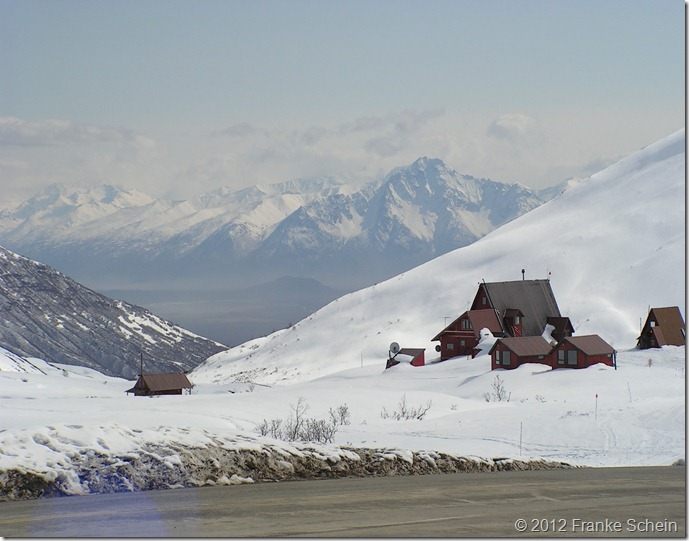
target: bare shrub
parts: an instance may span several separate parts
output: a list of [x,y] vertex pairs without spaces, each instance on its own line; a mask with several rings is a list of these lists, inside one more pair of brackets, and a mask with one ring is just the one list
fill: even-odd
[[430,409],[432,405],[432,401],[427,401],[424,405],[412,406],[407,404],[406,393],[401,398],[399,403],[396,409],[389,413],[384,406],[381,412],[381,418],[385,419],[404,420],[422,420]]
[[256,429],[260,435],[267,436],[285,441],[299,441],[325,443],[333,443],[339,425],[350,424],[348,407],[344,404],[335,410],[329,408],[330,420],[310,418],[305,415],[309,407],[304,398],[300,397],[296,404],[290,404],[291,414],[285,421],[279,419],[263,420],[257,424]]
[[351,424],[350,418],[350,414],[349,409],[346,403],[339,406],[334,410],[330,407],[329,412],[330,419],[332,424],[337,425],[347,425]]
[[504,401],[509,402],[511,397],[511,392],[508,393],[504,386],[503,382],[499,375],[496,375],[493,383],[491,387],[492,391],[484,393],[483,397],[487,402],[498,401]]

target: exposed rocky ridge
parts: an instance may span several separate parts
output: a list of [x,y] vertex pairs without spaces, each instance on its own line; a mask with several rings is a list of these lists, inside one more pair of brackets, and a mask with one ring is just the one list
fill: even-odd
[[22,257],[0,247],[0,345],[13,353],[26,357],[36,357],[62,364],[86,366],[108,375],[133,379],[139,372],[141,351],[147,372],[189,371],[213,354],[226,349],[223,345],[196,335],[156,316],[143,308],[103,296],[81,285],[50,267]]
[[70,495],[123,492],[248,483],[377,476],[420,475],[445,473],[486,472],[521,470],[541,470],[573,467],[566,463],[543,460],[490,459],[458,456],[430,451],[403,451],[391,449],[333,448],[327,455],[305,443],[287,450],[280,446],[268,446],[261,449],[227,449],[220,445],[193,448],[172,443],[165,447],[148,445],[143,452],[121,456],[111,455],[90,450],[71,456],[70,474],[42,474],[18,470],[0,471],[0,500],[15,500]]

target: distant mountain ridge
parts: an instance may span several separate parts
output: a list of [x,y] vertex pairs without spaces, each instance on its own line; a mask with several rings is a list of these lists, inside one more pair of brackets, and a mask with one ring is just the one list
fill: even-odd
[[447,167],[441,160],[423,157],[406,167],[396,168],[381,182],[353,185],[330,178],[294,180],[267,186],[258,185],[236,191],[222,188],[187,201],[156,200],[143,193],[114,186],[104,186],[84,191],[71,191],[60,185],[49,186],[14,209],[0,212],[0,242],[10,249],[52,265],[86,283],[96,283],[110,275],[147,279],[198,275],[200,259],[223,267],[223,271],[239,275],[270,263],[275,272],[264,277],[268,281],[290,272],[295,264],[309,269],[314,277],[321,279],[340,265],[360,270],[363,263],[381,260],[388,270],[363,281],[377,280],[471,242],[553,197],[548,192],[462,175]]
[[0,247],[0,347],[25,357],[35,357],[58,363],[88,367],[108,375],[133,379],[139,372],[142,352],[145,372],[176,371],[189,371],[210,355],[226,349],[223,345],[196,335],[139,307],[103,296],[81,285],[46,265],[27,259]]
[[[508,184],[457,173],[438,159],[422,157],[410,165],[393,169],[382,181],[352,184],[331,177],[293,180],[271,185],[258,185],[238,190],[221,188],[186,201],[157,200],[140,192],[110,185],[76,192],[59,185],[50,186],[12,210],[0,211],[0,245],[48,264],[98,291],[133,292],[124,298],[139,305],[144,300],[135,291],[160,289],[159,306],[166,310],[162,290],[174,289],[200,292],[238,290],[272,282],[283,276],[311,278],[337,291],[352,291],[386,279],[438,256],[471,243],[504,224],[546,202],[565,186],[535,191],[516,183]],[[211,324],[223,334],[210,335],[225,343],[238,343],[275,329],[275,314],[270,314],[271,300],[259,294],[255,302],[243,308],[247,320],[256,321],[253,333],[236,335],[231,328],[238,314],[226,318],[225,330],[216,316]],[[193,319],[190,314],[185,324],[200,334],[208,335],[203,313]],[[299,313],[320,309],[327,296],[314,304],[300,308]],[[281,311],[284,326],[296,318]],[[166,317],[177,320],[177,312],[159,312]],[[227,300],[228,313],[237,307]]]

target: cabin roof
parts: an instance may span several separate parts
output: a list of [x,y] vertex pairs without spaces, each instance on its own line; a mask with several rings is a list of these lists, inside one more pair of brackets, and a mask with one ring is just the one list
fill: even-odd
[[487,328],[494,334],[503,331],[502,326],[494,309],[481,309],[479,310],[471,310],[467,312],[469,320],[471,321],[473,329],[478,333],[483,328]]
[[536,336],[541,334],[543,330],[548,317],[560,317],[561,315],[549,280],[523,280],[517,281],[486,283],[481,284],[487,293],[493,308],[497,310],[502,317],[508,309],[520,309],[524,316],[522,324],[524,336]]
[[598,335],[585,335],[581,336],[565,337],[561,343],[568,342],[575,346],[578,349],[588,355],[593,355],[610,354],[615,353],[615,349]]
[[399,350],[398,355],[406,355],[415,358],[425,352],[425,348],[403,348]]
[[476,336],[482,328],[488,328],[494,334],[503,332],[503,329],[495,310],[490,307],[485,309],[478,309],[465,312],[447,326],[434,337],[431,341],[435,341],[439,340],[443,334],[450,333],[465,334],[467,331],[450,330],[458,325],[459,321],[464,318],[468,318],[471,322],[472,326],[472,330]]
[[[646,325],[653,316],[658,325],[652,329],[659,345],[685,345],[685,338],[682,333],[685,325],[679,306],[670,307],[652,308],[647,319]],[[661,332],[657,331],[660,326]]]
[[181,372],[175,373],[164,373],[146,374],[140,375],[134,387],[126,392],[133,392],[137,389],[147,389],[151,392],[160,392],[188,388],[192,388],[192,385],[185,374]]
[[518,356],[529,356],[548,355],[552,349],[550,343],[541,336],[524,336],[522,337],[510,337],[498,339],[490,351],[491,355],[498,344],[502,344]]
[[563,316],[561,317],[548,317],[545,323],[552,325],[554,328],[554,330],[563,332],[565,331],[574,332],[573,326],[569,317]]

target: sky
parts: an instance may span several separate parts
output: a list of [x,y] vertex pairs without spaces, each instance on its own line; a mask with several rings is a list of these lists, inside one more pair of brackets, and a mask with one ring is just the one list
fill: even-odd
[[623,157],[672,133],[685,125],[685,3],[681,0],[141,0],[0,0],[0,208],[12,206],[51,183],[79,186],[114,184],[143,191],[155,197],[189,198],[223,186],[235,188],[305,177],[332,176],[346,180],[373,180],[422,156],[439,158],[458,172],[541,188],[571,177],[586,177]]

